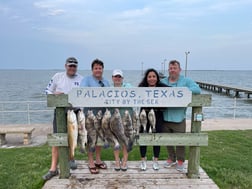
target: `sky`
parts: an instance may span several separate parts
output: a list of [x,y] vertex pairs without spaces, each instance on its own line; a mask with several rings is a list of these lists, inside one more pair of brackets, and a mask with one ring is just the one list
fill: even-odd
[[103,61],[106,69],[138,70],[152,68],[160,70],[167,69],[169,60],[179,60],[184,70],[187,62],[187,70],[252,70],[252,0],[131,0],[32,0],[0,0],[0,48],[1,56],[0,69],[64,69],[64,64],[67,57],[74,56],[79,60],[79,69],[89,70],[92,61],[97,58]]

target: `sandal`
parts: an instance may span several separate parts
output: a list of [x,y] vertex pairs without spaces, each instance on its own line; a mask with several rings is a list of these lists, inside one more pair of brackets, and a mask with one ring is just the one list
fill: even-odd
[[99,172],[99,170],[95,167],[89,167],[88,165],[89,170],[91,174],[98,174]]
[[106,166],[105,162],[100,162],[102,163],[97,164],[99,163],[94,163],[97,168],[102,169],[107,169],[107,164]]
[[60,172],[56,169],[55,171],[50,171],[49,169],[48,173],[47,173],[42,177],[44,181],[50,180],[51,178],[58,175],[59,173]]

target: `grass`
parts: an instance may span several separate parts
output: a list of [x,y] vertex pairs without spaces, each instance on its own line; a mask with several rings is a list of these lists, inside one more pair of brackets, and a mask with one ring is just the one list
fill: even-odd
[[201,147],[201,166],[215,182],[220,188],[235,188],[239,189],[248,188],[252,188],[252,134],[252,130],[247,130],[243,131],[213,131],[209,132],[209,147]]
[[[208,132],[209,138],[209,146],[205,147],[201,147],[201,166],[221,189],[247,189],[252,188],[252,153],[251,149],[252,143],[252,130],[247,130],[245,131],[214,131]],[[0,149],[0,188],[9,189],[35,189],[42,188],[44,183],[41,176],[47,172],[50,164],[51,156],[51,148],[46,145],[40,147],[5,149]],[[129,160],[140,160],[139,149],[135,147],[129,155]],[[111,149],[102,151],[102,159],[107,160],[113,160],[113,153]],[[160,159],[166,159],[167,155],[165,147],[161,147]],[[86,155],[84,156],[77,151],[76,159],[86,159]],[[147,157],[152,157],[152,148],[149,147]]]

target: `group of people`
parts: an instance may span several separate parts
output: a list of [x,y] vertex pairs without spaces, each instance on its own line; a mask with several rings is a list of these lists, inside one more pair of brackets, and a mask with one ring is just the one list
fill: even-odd
[[[97,59],[94,60],[91,65],[92,75],[84,77],[77,73],[78,63],[77,59],[73,57],[69,57],[66,61],[65,66],[65,72],[57,73],[51,79],[46,89],[46,94],[62,94],[60,93],[68,94],[73,87],[109,87],[110,85],[108,80],[103,77],[104,64],[101,60]],[[201,91],[198,85],[191,79],[181,75],[181,69],[179,61],[173,60],[169,62],[168,74],[169,73],[168,77],[160,79],[158,72],[155,69],[151,68],[146,71],[142,80],[137,87],[187,87],[191,90],[193,94],[199,94]],[[156,133],[182,133],[186,132],[186,108],[154,108],[156,119]],[[173,146],[167,146],[168,156],[164,166],[167,168],[176,165],[176,169],[179,171],[184,171],[185,151],[185,147],[181,146],[177,147]],[[96,146],[95,152],[88,150],[88,164],[91,175],[99,173],[99,169],[107,169],[107,165],[101,159],[101,146]],[[119,171],[119,170],[126,171],[127,167],[128,154],[126,145],[122,145],[123,158],[120,160],[120,150],[114,150],[115,164],[114,170]],[[57,167],[58,159],[59,155],[58,151],[58,147],[52,147],[52,155],[51,166],[48,172],[43,177],[44,180],[48,180],[59,174]],[[113,87],[132,87],[132,85],[124,82],[124,76],[122,70],[118,69],[115,69],[112,74]],[[146,156],[147,146],[140,146],[141,161],[140,168],[144,172],[147,168],[146,163],[147,159]],[[158,171],[159,167],[158,161],[160,150],[160,146],[153,146],[153,169]],[[77,165],[74,159],[69,159],[70,169],[76,169]],[[56,114],[54,114],[53,127],[53,132],[57,133],[56,120]],[[143,107],[140,109],[145,109],[146,113],[150,111],[149,107]],[[147,131],[151,125],[147,122]],[[96,109],[92,108],[95,113]],[[142,128],[139,132],[143,132]],[[94,158],[94,152],[95,154],[95,161]],[[124,108],[120,108],[122,111]]]

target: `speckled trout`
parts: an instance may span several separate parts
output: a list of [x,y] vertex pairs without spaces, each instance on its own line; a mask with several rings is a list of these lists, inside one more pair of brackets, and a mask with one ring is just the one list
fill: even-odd
[[82,153],[86,152],[85,147],[86,149],[87,141],[87,132],[85,124],[85,116],[83,111],[81,110],[80,110],[77,115],[78,125],[78,139],[80,146],[80,152]]
[[95,116],[94,121],[94,126],[97,132],[98,137],[102,140],[104,144],[104,148],[108,148],[109,146],[109,144],[106,139],[104,135],[105,135],[103,130],[102,127],[102,119],[103,117],[102,110],[99,110]]
[[77,147],[78,131],[78,126],[77,119],[76,115],[73,110],[68,110],[67,113],[67,126],[68,136],[69,150],[70,148],[69,153],[70,159],[74,159],[75,148]]

